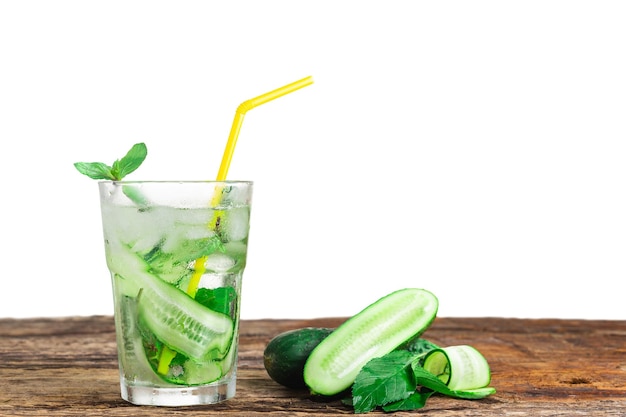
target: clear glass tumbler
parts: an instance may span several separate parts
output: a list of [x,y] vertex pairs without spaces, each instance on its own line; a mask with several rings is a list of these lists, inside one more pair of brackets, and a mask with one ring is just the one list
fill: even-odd
[[242,276],[246,263],[253,183],[241,181],[154,181],[134,182],[101,181],[99,186],[106,258],[112,279],[121,389],[122,398],[134,404],[176,406],[216,403],[235,396],[239,316]]

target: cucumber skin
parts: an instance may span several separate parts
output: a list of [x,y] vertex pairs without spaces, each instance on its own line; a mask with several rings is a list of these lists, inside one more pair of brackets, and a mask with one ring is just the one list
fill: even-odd
[[[489,365],[486,359],[478,350],[471,346],[465,345],[459,345],[431,350],[424,359],[424,369],[432,373],[441,380],[438,371],[431,366],[431,362],[436,362],[435,358],[439,355],[444,358],[448,368],[448,376],[447,380],[442,380],[451,390],[470,390],[483,388],[488,386],[491,381],[491,373]],[[462,374],[466,371],[470,376]],[[465,366],[469,361],[470,365]],[[457,369],[461,367],[461,372]]]
[[[383,356],[409,340],[420,336],[435,320],[438,308],[438,299],[427,290],[415,288],[405,288],[391,293],[381,298],[342,324],[312,351],[305,364],[303,378],[313,395],[333,396],[346,390],[351,386],[362,367],[373,358]],[[394,322],[397,318],[402,322]]]
[[[142,288],[138,303],[138,314],[142,316],[146,324],[157,337],[171,348],[201,362],[207,359],[221,359],[227,354],[236,331],[233,322],[228,315],[211,310],[192,299],[189,295],[148,272],[151,268],[142,258],[133,253],[128,248],[120,247],[115,249],[110,248],[107,257],[108,266],[111,271],[136,283],[138,288]],[[186,306],[183,310],[173,308],[174,312],[178,311],[191,321],[180,329],[173,328],[179,321],[180,317],[165,317],[162,310],[168,306]],[[204,341],[195,341],[186,336],[182,331],[196,325],[203,330]],[[115,252],[115,256],[108,256]],[[214,357],[207,357],[210,353]]]
[[[197,302],[188,295],[175,287],[162,281],[154,276],[152,284],[145,284],[140,296],[138,313],[144,319],[146,324],[158,338],[172,349],[200,362],[210,359],[223,359],[229,351],[236,330],[232,321],[229,316],[212,310]],[[199,334],[190,336],[189,333],[193,333],[194,329]],[[178,306],[185,306],[185,309],[177,309]],[[201,340],[196,339],[201,336]]]
[[264,366],[271,379],[285,387],[297,389],[306,387],[303,376],[303,372],[305,363],[313,349],[335,329],[326,328],[307,327],[284,332],[274,337],[266,346],[263,357],[264,359]]

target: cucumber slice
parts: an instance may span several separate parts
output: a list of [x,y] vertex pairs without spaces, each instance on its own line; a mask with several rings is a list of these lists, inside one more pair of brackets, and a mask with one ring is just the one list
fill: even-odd
[[114,247],[109,247],[108,267],[114,272],[129,280],[136,282],[141,289],[139,297],[139,307],[138,311],[145,323],[156,336],[160,340],[171,348],[190,358],[200,361],[208,359],[222,359],[227,355],[234,335],[234,323],[227,315],[213,311],[199,303],[185,293],[148,272],[150,267],[142,258],[120,246]]
[[116,311],[116,319],[119,330],[117,333],[120,364],[120,370],[124,372],[124,378],[132,383],[149,384],[149,383],[163,385],[163,381],[155,374],[146,355],[142,342],[141,333],[137,326],[137,310],[136,299],[129,297],[120,295],[121,298],[118,303],[118,311]]
[[190,359],[183,364],[184,373],[182,377],[184,381],[187,385],[195,385],[211,383],[219,379],[222,375],[222,370],[219,364],[212,361],[208,361],[201,364],[195,362]]
[[435,318],[438,308],[438,300],[431,292],[422,289],[406,288],[389,294],[375,302],[342,324],[312,351],[304,366],[304,381],[313,393],[330,396],[340,393],[350,386],[363,366],[372,359],[387,354],[404,342],[424,332]]
[[234,325],[229,316],[213,311],[197,302],[185,293],[157,278],[153,278],[150,284],[144,286],[139,298],[139,311],[148,326],[160,340],[174,350],[198,361],[209,359],[222,359],[228,353],[234,334]]
[[453,346],[433,350],[425,357],[423,368],[434,375],[447,385],[449,389],[456,391],[477,389],[486,387],[490,383],[491,377],[490,368],[487,361],[481,353],[473,347],[465,345]]
[[122,185],[122,192],[132,201],[141,208],[146,208],[150,205],[150,201],[144,195],[139,187],[127,185]]

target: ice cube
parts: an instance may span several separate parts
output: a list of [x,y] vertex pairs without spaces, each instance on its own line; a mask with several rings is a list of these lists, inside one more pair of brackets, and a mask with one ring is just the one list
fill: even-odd
[[148,211],[141,211],[133,207],[124,208],[125,212],[116,215],[110,214],[111,219],[107,221],[107,225],[105,229],[111,229],[112,234],[121,241],[129,245],[133,245],[140,239],[146,239],[156,241],[160,239],[164,229],[166,230],[167,218],[162,215],[163,210],[158,208]]
[[247,244],[241,241],[233,241],[225,244],[224,247],[225,252],[235,257],[243,255],[245,255],[247,250]]
[[220,204],[223,207],[231,207],[240,205],[245,204],[249,204],[250,198],[250,193],[248,187],[233,187],[224,187],[221,197]]
[[235,260],[229,256],[225,254],[219,253],[215,253],[208,256],[205,262],[205,269],[216,272],[224,272],[228,270],[234,266]]
[[162,250],[167,253],[172,253],[182,246],[185,241],[192,241],[209,238],[215,235],[215,233],[207,227],[203,225],[199,226],[191,226],[177,225],[166,238],[162,246]]
[[175,214],[175,223],[179,224],[194,225],[202,225],[207,226],[211,221],[213,217],[213,211],[206,209],[186,209],[182,210],[177,210]]
[[226,212],[220,224],[223,231],[224,236],[227,241],[239,241],[244,239],[248,236],[249,222],[249,209],[244,207],[245,208],[237,208],[226,211]]
[[139,238],[131,247],[131,251],[136,253],[143,254],[147,253],[160,244],[162,238],[159,234],[150,233],[152,234],[147,234]]

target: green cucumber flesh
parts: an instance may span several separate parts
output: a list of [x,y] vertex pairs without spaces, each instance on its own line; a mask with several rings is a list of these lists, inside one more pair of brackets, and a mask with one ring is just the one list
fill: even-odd
[[435,319],[438,308],[438,300],[433,294],[426,290],[414,288],[406,288],[391,293],[375,302],[342,324],[312,351],[304,366],[304,381],[313,393],[330,396],[338,394],[351,386],[362,367],[371,359],[385,355],[406,341],[422,334]]
[[230,347],[234,331],[232,320],[225,314],[215,312],[195,301],[187,294],[164,282],[157,279],[148,286],[144,286],[139,297],[139,311],[148,326],[160,340],[174,350],[199,361],[207,359],[220,359],[224,358]]
[[160,340],[174,350],[179,352],[190,358],[200,361],[207,359],[219,360],[224,358],[228,352],[234,335],[234,324],[228,315],[216,312],[197,302],[187,294],[148,272],[150,267],[143,259],[123,247],[109,248],[116,252],[109,255],[109,268],[114,272],[129,280],[136,282],[141,289],[139,296],[139,313],[146,324]]
[[119,295],[121,298],[118,302],[116,314],[116,318],[118,329],[117,335],[118,341],[119,356],[121,364],[120,370],[123,370],[125,379],[129,381],[135,381],[148,382],[161,385],[164,384],[163,380],[156,375],[146,355],[142,342],[142,336],[136,321],[137,311],[137,307],[135,299],[124,295]]
[[188,385],[206,384],[218,380],[223,375],[220,364],[212,361],[207,361],[203,363],[197,363],[191,360],[189,360],[184,363],[184,382]]
[[423,368],[437,377],[453,391],[473,390],[486,387],[490,383],[491,377],[490,368],[487,361],[481,353],[473,347],[465,345],[459,345],[436,349],[428,353],[424,360]]
[[128,185],[122,185],[122,192],[132,201],[141,208],[145,208],[149,206],[150,202],[144,195],[141,190],[137,187]]

